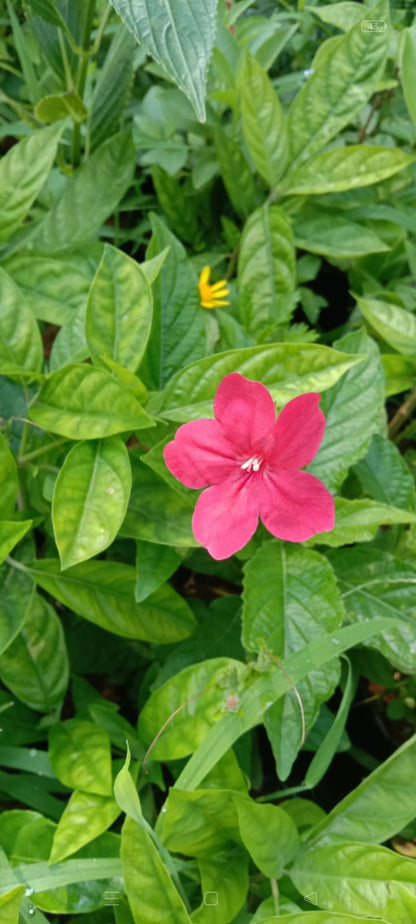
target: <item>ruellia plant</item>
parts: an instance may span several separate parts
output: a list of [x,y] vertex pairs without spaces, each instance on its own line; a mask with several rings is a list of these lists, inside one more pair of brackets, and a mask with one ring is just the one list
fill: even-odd
[[351,924],[372,919],[385,924],[416,922],[416,526],[415,495],[416,369],[416,11],[412,2],[287,0],[1,0],[0,10],[0,666],[0,924]]

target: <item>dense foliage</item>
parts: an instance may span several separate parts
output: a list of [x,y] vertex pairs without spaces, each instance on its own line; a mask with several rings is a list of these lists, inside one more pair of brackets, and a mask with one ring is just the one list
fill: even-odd
[[[273,924],[345,924],[372,919],[391,924],[416,921],[416,517],[415,507],[416,357],[416,16],[413,2],[288,0],[0,0],[0,481],[0,924]],[[264,459],[278,471],[271,489]]]

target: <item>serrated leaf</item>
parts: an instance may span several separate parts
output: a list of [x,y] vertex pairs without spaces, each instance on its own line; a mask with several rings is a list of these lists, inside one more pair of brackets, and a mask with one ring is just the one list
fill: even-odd
[[42,122],[49,123],[55,122],[70,116],[74,122],[81,123],[88,116],[88,111],[81,98],[75,90],[71,90],[61,93],[54,94],[43,97],[37,104],[34,111],[35,117]]
[[357,302],[360,310],[364,317],[380,337],[398,352],[416,362],[416,317],[410,312],[396,305],[378,299],[374,299],[357,297]]
[[349,369],[361,361],[362,357],[352,356],[320,345],[282,343],[243,348],[213,355],[190,365],[175,375],[160,395],[148,404],[149,412],[154,412],[167,419],[183,422],[193,419],[213,417],[213,401],[218,384],[225,375],[235,371],[253,380],[262,381],[270,391],[275,401],[281,406],[297,395],[313,390],[326,391]]
[[[340,625],[343,615],[343,608],[336,586],[332,570],[323,556],[276,541],[266,541],[245,567],[243,598],[243,644],[250,650],[258,651],[260,638],[278,659],[287,658],[304,644],[332,632]],[[273,749],[279,778],[286,780],[302,740],[302,717],[299,704],[292,690],[267,710],[264,721]],[[298,692],[302,702],[306,728],[310,728],[315,720],[321,703],[329,698],[338,680],[340,666],[336,662],[312,673],[299,685]]]
[[380,615],[388,615],[397,621],[397,627],[371,640],[368,644],[380,651],[391,661],[395,668],[407,673],[413,673],[416,668],[416,633],[415,606],[416,568],[409,562],[400,560],[385,552],[374,549],[356,548],[331,552],[328,556],[335,571],[349,621],[360,621]]
[[30,609],[26,616],[22,629],[0,657],[0,675],[3,683],[23,702],[33,709],[43,712],[49,712],[62,701],[67,688],[69,676],[69,666],[64,634],[61,623],[53,607],[42,596],[34,596]]
[[151,0],[111,0],[112,4],[137,40],[146,50],[168,73],[189,98],[200,121],[205,121],[205,91],[208,66],[214,43],[216,20],[217,0],[170,0],[155,10]]
[[320,207],[312,209],[304,209],[297,215],[293,215],[293,232],[296,246],[309,252],[336,258],[347,258],[366,255],[366,254],[386,251],[390,249],[374,231],[348,219],[334,211],[325,210]]
[[87,240],[92,237],[109,216],[113,213],[131,181],[135,163],[135,153],[130,133],[120,133],[106,140],[67,180],[62,193],[42,221],[34,227],[30,242],[39,250],[53,252],[62,247]]
[[103,833],[111,826],[120,813],[119,806],[111,796],[99,795],[94,792],[87,792],[75,789],[66,806],[55,831],[49,860],[52,864],[60,862]]
[[306,543],[311,546],[323,543],[333,548],[358,542],[368,542],[374,537],[379,526],[400,523],[411,523],[416,521],[416,515],[403,509],[364,499],[349,500],[338,496],[335,500],[335,526],[332,531],[325,533],[318,533]]
[[242,323],[248,333],[259,339],[264,332],[288,321],[294,309],[295,303],[293,297],[295,286],[295,250],[291,225],[284,212],[276,205],[264,205],[251,214],[243,229],[240,246],[238,264],[238,283],[240,295],[240,303],[239,310]]
[[61,782],[73,789],[80,789],[84,792],[107,797],[112,797],[111,753],[109,737],[105,730],[90,722],[74,718],[59,723],[51,727],[49,735],[49,758],[53,771]]
[[85,562],[72,567],[64,572],[60,572],[59,561],[54,559],[47,559],[31,564],[30,571],[33,580],[76,613],[110,632],[124,637],[168,644],[186,638],[195,628],[195,619],[185,600],[166,584],[151,594],[143,604],[136,603],[134,597],[136,578],[134,567],[116,562],[102,561]]
[[57,147],[64,127],[62,124],[38,130],[24,138],[10,149],[2,158],[0,168],[0,187],[1,191],[0,204],[0,241],[6,241],[16,229],[20,226],[45,182],[55,159]]
[[372,435],[380,430],[385,413],[384,404],[384,376],[377,347],[362,329],[347,335],[335,344],[341,349],[360,354],[367,353],[367,358],[349,371],[339,382],[323,394],[320,405],[326,417],[326,427],[322,443],[313,461],[308,467],[308,471],[320,478],[329,489],[338,488],[342,483],[350,466],[365,454]]
[[288,156],[287,130],[284,113],[279,99],[267,74],[252,55],[247,55],[240,79],[241,107],[244,133],[250,154],[256,168],[267,184],[272,187],[276,184],[285,170]]
[[37,372],[41,371],[43,364],[43,347],[39,328],[31,310],[27,307],[17,286],[4,270],[0,267],[1,304],[0,319],[0,372],[4,375],[20,371]]
[[348,190],[377,183],[391,176],[415,162],[415,158],[395,148],[379,147],[367,145],[352,145],[318,154],[286,175],[279,190],[286,195],[318,195]]
[[134,373],[145,351],[151,328],[153,299],[149,283],[139,264],[116,248],[106,244],[101,261],[89,292],[86,315],[86,338],[91,354],[95,357],[107,357]]
[[87,364],[69,364],[50,375],[29,409],[28,416],[41,427],[72,439],[98,439],[126,431],[152,426],[153,422],[148,416],[130,392],[124,389],[115,378],[100,369]]
[[66,458],[55,484],[52,506],[52,518],[56,542],[60,556],[62,567],[66,568],[92,557],[107,548],[115,538],[124,518],[131,489],[131,472],[128,453],[125,445],[119,437],[108,437],[102,440],[82,442],[74,446]]
[[[290,163],[292,171],[320,150],[358,115],[374,91],[383,72],[388,50],[389,30],[375,34],[363,31],[360,22],[333,43],[325,57],[316,68],[294,100],[288,113],[288,124],[290,147]],[[371,11],[372,19],[386,19],[388,12],[387,2],[382,0]]]

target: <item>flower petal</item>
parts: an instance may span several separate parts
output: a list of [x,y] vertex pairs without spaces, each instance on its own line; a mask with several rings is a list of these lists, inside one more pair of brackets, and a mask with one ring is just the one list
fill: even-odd
[[204,284],[208,283],[210,276],[211,269],[210,266],[204,266],[201,272],[199,279],[199,283],[203,285]]
[[237,373],[231,373],[223,378],[218,387],[214,402],[215,417],[220,425],[223,432],[234,445],[242,460],[261,450],[264,439],[272,430],[276,417],[274,402],[267,388],[261,383],[249,380]]
[[272,455],[279,470],[284,469],[299,469],[309,464],[316,454],[322,441],[326,422],[324,414],[319,408],[320,395],[316,393],[308,393],[292,399],[283,409],[279,415],[273,430],[272,443]]
[[192,488],[201,488],[211,484],[217,484],[225,479],[238,468],[238,463],[235,458],[235,453],[231,444],[225,437],[216,421],[203,419],[184,424],[177,430],[174,440],[167,444],[163,451],[163,455],[168,468],[174,476],[186,486]]
[[206,548],[214,559],[219,560],[227,558],[244,547],[254,534],[258,524],[258,494],[256,490],[251,491],[246,479],[232,477],[220,484],[207,488],[198,499],[193,516],[192,524],[194,535],[198,542]]
[[270,469],[264,474],[260,507],[260,517],[266,528],[277,538],[292,541],[304,541],[319,532],[324,532],[333,529],[335,520],[335,507],[333,497],[320,480],[308,473],[297,471],[276,471]]

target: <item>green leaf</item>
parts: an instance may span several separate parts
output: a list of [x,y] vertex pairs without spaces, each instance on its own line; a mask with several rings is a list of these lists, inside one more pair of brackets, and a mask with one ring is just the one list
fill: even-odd
[[414,599],[416,579],[416,568],[412,563],[399,560],[387,553],[376,549],[364,549],[346,549],[330,553],[329,557],[336,573],[348,616],[351,621],[360,621],[380,615],[388,615],[397,621],[397,626],[371,640],[369,644],[382,652],[396,668],[406,673],[413,673],[416,668],[416,626],[414,614]]
[[0,896],[0,911],[2,924],[18,924],[19,918],[19,910],[23,896],[26,890],[24,885],[20,886],[17,886],[5,895]]
[[218,128],[215,135],[215,149],[222,180],[231,203],[236,213],[245,220],[256,205],[255,187],[252,169],[242,149],[241,143],[225,131]]
[[149,283],[139,264],[119,250],[106,244],[102,258],[89,293],[86,317],[86,337],[91,354],[98,357],[107,357],[134,373],[145,351],[150,332],[152,317],[152,295]]
[[248,855],[245,849],[235,845],[231,849],[229,845],[227,849],[217,851],[210,855],[198,858],[198,866],[201,882],[201,890],[203,897],[203,902],[192,914],[192,924],[209,924],[212,914],[210,903],[215,906],[215,921],[219,924],[227,924],[235,919],[245,902],[249,886],[248,869]]
[[243,229],[238,260],[238,283],[240,294],[240,317],[245,330],[254,337],[259,337],[275,326],[288,322],[294,308],[293,294],[295,287],[295,251],[292,232],[290,223],[282,209],[275,205],[270,206],[264,205],[251,214]]
[[414,387],[415,373],[415,365],[413,361],[399,354],[383,354],[381,357],[383,369],[386,380],[385,392],[387,397],[401,393],[409,390]]
[[266,183],[271,187],[277,183],[286,167],[288,155],[287,131],[284,113],[278,97],[267,74],[252,55],[247,54],[240,78],[241,107],[244,133],[250,155],[257,170]]
[[[191,177],[187,176],[184,181],[179,176],[172,176],[161,167],[154,164],[151,170],[153,184],[159,203],[168,219],[169,224],[173,230],[180,238],[189,243],[193,244],[198,232],[198,227],[195,196],[195,191],[192,185]],[[186,147],[183,159],[186,163]],[[169,165],[165,164],[167,169]]]
[[77,364],[73,363],[66,366],[49,376],[39,393],[30,406],[28,414],[33,421],[45,429],[72,439],[97,439],[130,430],[135,430],[154,425],[152,421],[129,391],[125,390],[115,378],[102,370],[87,364]]
[[349,500],[338,496],[335,500],[335,509],[336,513],[334,529],[330,532],[316,534],[308,541],[307,545],[325,544],[333,548],[358,542],[368,542],[374,537],[379,526],[398,523],[416,522],[416,515],[403,509],[372,501],[368,499],[359,499]]
[[43,129],[38,129],[14,145],[10,149],[2,158],[0,166],[0,187],[1,191],[0,204],[0,242],[7,240],[16,229],[20,226],[45,182],[55,159],[57,148],[64,126],[60,124]]
[[115,31],[102,66],[99,70],[93,92],[90,107],[90,134],[92,151],[116,131],[128,100],[129,94],[133,80],[134,66],[134,54],[136,47],[136,43],[129,30],[119,23]]
[[318,16],[324,22],[329,23],[344,31],[348,31],[351,27],[357,23],[361,23],[363,16],[363,10],[357,7],[355,0],[338,0],[336,7],[332,3],[320,7],[308,5],[308,10]]
[[[328,52],[295,98],[289,110],[288,121],[291,170],[306,161],[310,162],[311,156],[321,149],[359,114],[375,89],[383,73],[388,50],[389,30],[375,34],[362,31],[360,22],[331,45]],[[371,11],[372,18],[380,20],[388,17],[388,7],[385,0],[381,0]]]
[[320,478],[329,489],[338,488],[342,483],[350,466],[365,454],[372,435],[380,430],[385,413],[384,404],[384,376],[377,347],[362,329],[347,335],[336,343],[338,347],[354,354],[368,353],[366,360],[348,371],[345,376],[322,396],[321,408],[326,417],[326,427],[322,443],[313,461],[308,467],[308,471]]
[[61,573],[57,559],[36,561],[29,569],[33,580],[76,613],[108,631],[124,637],[168,644],[185,638],[194,630],[195,622],[192,612],[184,599],[166,584],[151,594],[143,604],[136,603],[134,597],[136,578],[134,567],[116,562],[104,561],[94,561],[81,563]]
[[414,362],[416,361],[416,317],[410,312],[396,305],[385,302],[380,299],[372,299],[357,297],[358,306],[365,319],[381,338],[397,351]]
[[52,373],[56,372],[64,366],[76,363],[81,363],[90,356],[85,334],[86,303],[77,310],[72,313],[70,318],[63,325],[57,334],[53,343],[49,361],[49,372]]
[[296,828],[292,820],[281,807],[269,804],[262,805],[247,797],[240,795],[234,794],[234,800],[237,810],[240,834],[244,844],[255,863],[263,874],[269,878],[280,878],[287,864],[292,861],[298,850],[299,840]]
[[197,276],[182,245],[157,216],[152,215],[151,219],[153,235],[147,253],[147,258],[154,259],[160,256],[160,252],[169,248],[159,273],[153,284],[154,306],[152,329],[146,353],[140,367],[140,375],[148,387],[158,389],[163,387],[172,375],[193,359],[198,359],[205,354],[204,310],[200,307]]
[[[37,892],[35,901],[41,907],[47,906],[45,910],[55,913],[70,913],[79,910],[75,902],[68,901],[68,895],[63,896],[67,900],[63,902],[61,896],[65,886],[77,883],[86,883],[109,879],[117,876],[116,882],[112,879],[106,888],[117,887],[121,890],[122,867],[118,856],[100,855],[89,859],[70,860],[52,867],[47,862],[26,864],[19,867],[19,873],[27,888],[32,889],[32,894]],[[15,870],[0,873],[0,890],[8,891],[15,886],[16,876]],[[105,888],[98,893],[98,900],[93,907],[99,907],[103,904]],[[53,896],[45,893],[57,890]],[[80,902],[84,912],[86,902]],[[75,908],[70,906],[75,903]]]
[[21,630],[32,605],[34,593],[34,586],[28,574],[16,568],[10,568],[4,564],[0,570],[0,656],[4,652]]
[[114,822],[120,813],[119,807],[114,798],[80,790],[75,790],[71,796],[55,830],[49,862],[53,864],[63,860],[106,831]]
[[[277,541],[266,541],[245,567],[243,602],[243,645],[250,650],[259,651],[259,639],[280,659],[285,659],[299,649],[300,644],[311,642],[332,632],[341,624],[343,609],[337,590],[332,570],[324,557],[305,549],[295,548]],[[287,777],[302,741],[302,717],[299,704],[293,690],[269,708],[265,716],[265,726],[271,742],[279,776],[284,781]],[[306,728],[310,728],[315,720],[322,702],[329,698],[335,687],[339,674],[339,663],[335,662],[311,673],[299,686],[298,691],[302,704]]]
[[349,258],[378,252],[389,251],[388,247],[375,232],[363,225],[351,221],[335,211],[324,210],[321,206],[318,208],[303,209],[298,215],[293,215],[293,230],[296,246],[313,253],[319,254],[333,258]]
[[190,920],[184,904],[169,875],[158,851],[150,835],[131,818],[127,817],[122,828],[121,856],[125,889],[135,924],[164,924],[168,921],[172,924],[190,924]]
[[205,738],[207,733],[212,727],[218,712],[234,688],[244,668],[242,662],[229,658],[220,657],[208,660],[184,669],[170,679],[153,693],[147,701],[140,715],[139,722],[139,732],[142,739],[150,744],[164,723],[171,717],[173,712],[181,707],[179,712],[173,717],[152,749],[152,756],[158,760],[168,760],[177,759],[192,753]]
[[81,123],[87,117],[88,111],[76,90],[72,89],[66,92],[49,95],[42,98],[37,104],[34,111],[35,117],[42,122],[52,123],[70,116],[75,123]]
[[112,4],[133,34],[136,40],[173,79],[190,100],[200,121],[205,121],[205,92],[208,66],[214,44],[217,4],[216,0],[173,0],[157,9],[157,16],[150,0],[111,0]]
[[415,158],[398,149],[365,145],[352,145],[319,154],[290,172],[284,179],[279,190],[286,195],[318,195],[348,190],[377,183],[391,176],[415,162]]
[[0,497],[0,512],[2,517],[8,517],[14,510],[16,502],[18,489],[18,482],[17,469],[14,457],[2,432],[0,430],[0,482],[2,486]]
[[115,538],[124,519],[131,488],[131,472],[128,451],[119,437],[107,437],[106,439],[76,444],[68,454],[55,484],[52,506],[52,516],[55,538],[63,569],[94,556],[109,546]]
[[132,490],[125,518],[120,530],[121,535],[153,543],[182,547],[197,546],[192,530],[192,516],[195,502],[184,498],[152,470],[143,464],[139,456],[132,451],[130,458],[132,469]]
[[34,229],[30,241],[38,249],[44,251],[54,251],[65,246],[84,241],[92,237],[109,216],[113,213],[131,181],[135,162],[135,151],[129,133],[120,133],[106,140],[76,171],[67,181],[62,193],[45,217]]
[[347,673],[344,691],[341,702],[336,715],[330,728],[318,747],[305,776],[305,786],[308,788],[313,788],[317,786],[331,765],[335,754],[339,750],[343,736],[345,736],[345,727],[348,717],[351,704],[355,695],[357,683],[353,678],[353,674],[349,660],[345,658],[347,665]]
[[182,559],[173,548],[145,541],[137,540],[136,545],[137,556],[136,561],[137,580],[135,591],[135,598],[138,603],[144,600],[173,574],[177,569],[181,563]]
[[403,36],[401,71],[401,77],[403,92],[407,107],[411,118],[416,128],[416,103],[414,93],[414,88],[416,81],[416,46],[413,34],[410,29],[405,29]]
[[85,792],[107,797],[112,797],[112,781],[110,739],[106,731],[92,723],[77,719],[69,719],[51,727],[49,735],[49,758],[53,771],[61,782],[72,789],[79,789]]
[[0,675],[3,683],[22,701],[33,709],[48,713],[62,701],[67,689],[69,676],[69,665],[62,625],[53,607],[41,596],[35,596],[25,620],[21,631],[0,657]]
[[363,491],[371,496],[377,501],[406,510],[413,508],[415,500],[415,491],[413,478],[401,454],[395,445],[378,434],[374,434],[367,452],[366,456],[355,465],[354,470],[361,484]]
[[196,419],[213,417],[213,401],[218,384],[225,375],[236,371],[250,379],[260,381],[269,389],[275,401],[281,406],[296,396],[311,390],[323,391],[329,388],[349,369],[362,361],[362,357],[348,355],[318,344],[302,344],[282,343],[243,348],[213,355],[190,365],[176,374],[161,394],[148,404],[149,413],[154,412],[165,418],[180,422]]
[[37,372],[41,370],[43,365],[43,347],[39,328],[31,310],[27,307],[21,294],[13,281],[0,266],[0,283],[2,295],[2,303],[0,315],[0,371],[4,375],[22,370],[29,372]]
[[397,886],[401,884],[409,889],[412,894],[416,894],[416,865],[412,859],[400,857],[395,853],[387,848],[358,843],[344,843],[324,846],[306,852],[297,858],[290,872],[291,879],[300,893],[306,895],[315,889],[319,903],[331,911],[350,912],[357,915],[374,916],[382,915],[388,899],[397,897]]

